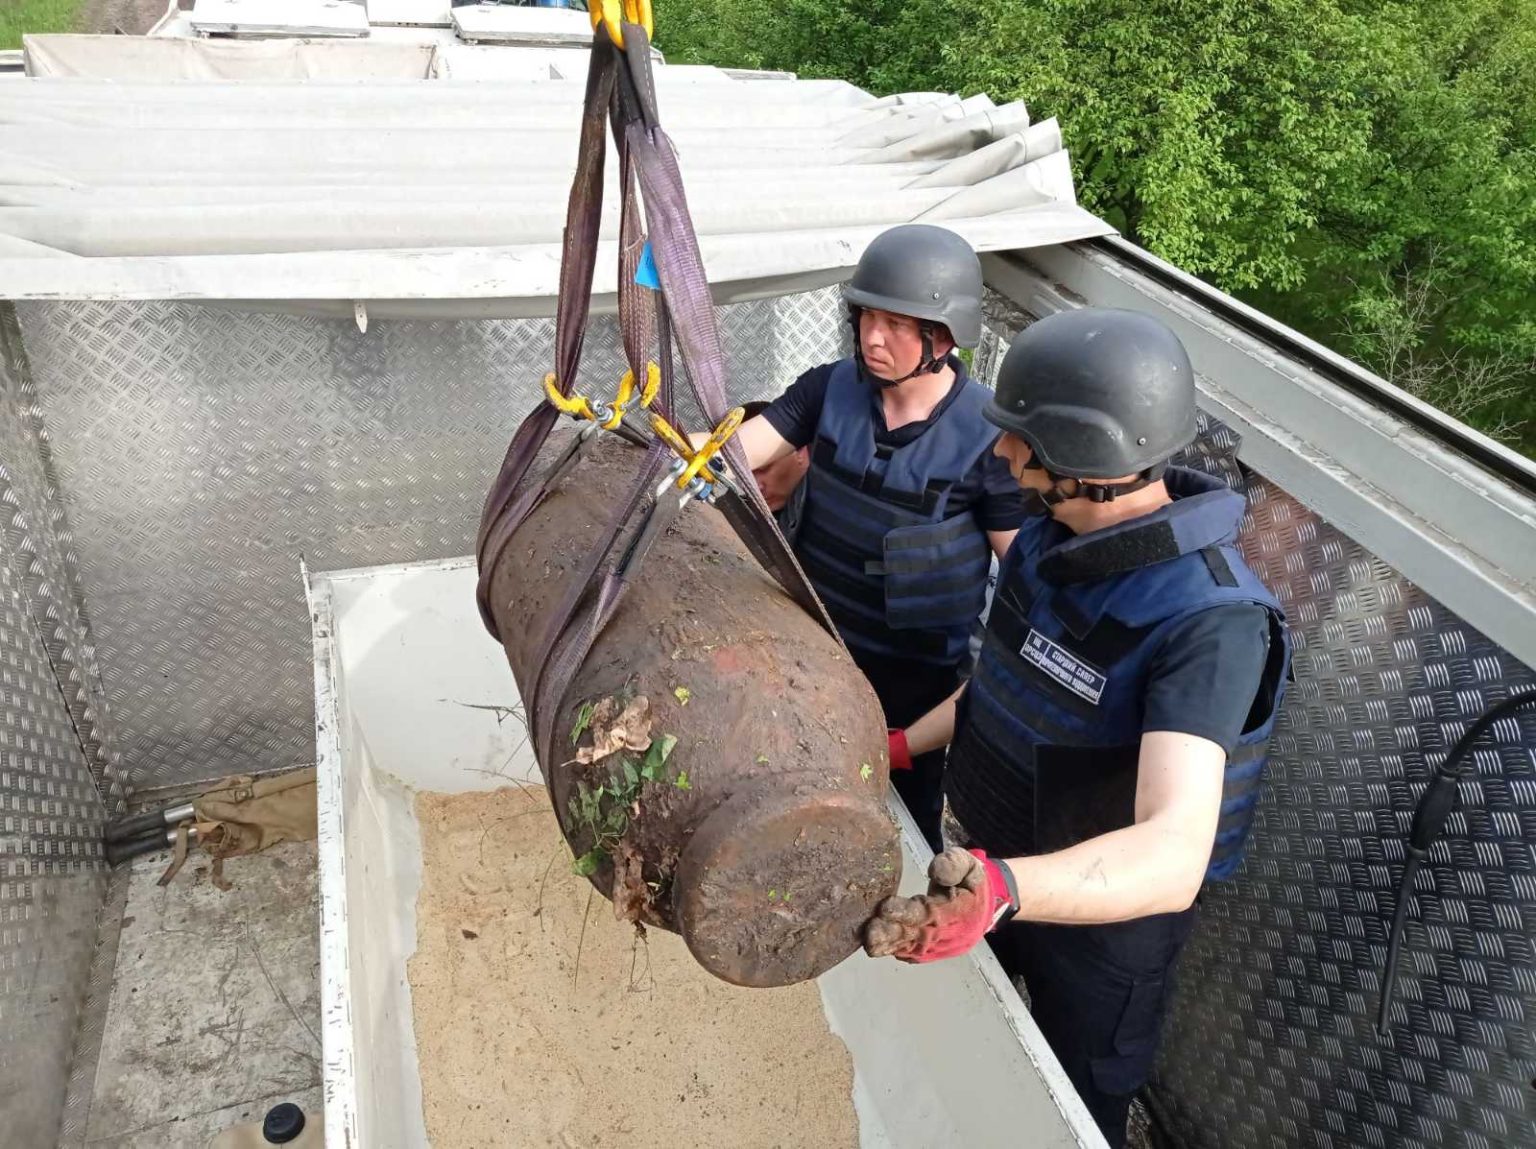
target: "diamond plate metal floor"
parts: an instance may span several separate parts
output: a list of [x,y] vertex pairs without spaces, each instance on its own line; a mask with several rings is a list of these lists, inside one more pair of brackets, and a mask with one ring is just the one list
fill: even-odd
[[129,877],[114,978],[84,1142],[91,1149],[145,1149],[178,1146],[198,1149],[229,1125],[258,1118],[276,1103],[290,1100],[318,1119],[320,1100],[318,905],[316,846],[312,843],[287,843],[259,855],[229,860],[224,871],[235,887],[223,893],[208,880],[208,860],[195,853],[170,887],[155,885],[168,855],[139,859]]

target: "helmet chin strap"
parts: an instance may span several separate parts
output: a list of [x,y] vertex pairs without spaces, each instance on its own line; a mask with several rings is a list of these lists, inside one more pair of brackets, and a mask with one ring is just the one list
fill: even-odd
[[934,325],[929,322],[921,322],[920,329],[922,344],[922,356],[916,369],[894,380],[888,380],[871,372],[864,359],[859,328],[859,319],[862,309],[857,307],[849,307],[849,317],[853,332],[854,355],[860,378],[882,389],[893,387],[924,374],[936,374],[944,368],[946,357],[935,357],[933,349]]
[[[1044,470],[1052,484],[1046,491],[1028,491],[1026,495],[1027,510],[1031,513],[1045,513],[1069,500],[1084,499],[1099,504],[1112,502],[1120,496],[1131,494],[1161,480],[1167,468],[1167,462],[1156,464],[1140,473],[1136,479],[1119,484],[1105,484],[1085,481],[1047,471],[1036,455],[1023,468],[1030,470]],[[1073,485],[1070,491],[1063,485],[1069,482]]]

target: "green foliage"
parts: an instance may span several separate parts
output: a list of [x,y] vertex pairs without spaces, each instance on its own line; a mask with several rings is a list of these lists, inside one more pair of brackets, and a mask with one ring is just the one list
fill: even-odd
[[594,844],[588,851],[574,860],[573,869],[578,875],[589,876],[605,861],[628,828],[630,805],[638,791],[638,785],[629,786],[622,776],[594,787],[584,782],[578,783],[576,794],[569,799],[568,808],[573,822],[592,838]]
[[[1035,120],[1059,116],[1085,204],[1142,245],[1395,379],[1473,424],[1536,449],[1536,0],[1470,0],[1458,5],[1405,0],[904,0],[658,0],[658,37],[669,58],[839,77],[872,91],[943,90],[1026,101]],[[1387,334],[1411,325],[1417,366],[1403,377],[1400,338]]]
[[[641,758],[626,754],[616,756],[612,775],[594,787],[584,781],[578,782],[575,794],[567,801],[571,822],[592,839],[591,849],[573,860],[573,869],[579,876],[590,876],[607,860],[628,829],[631,814],[639,801],[644,783],[664,780],[666,763],[679,740],[672,734],[654,738]],[[691,786],[685,770],[672,783],[677,789],[690,790]]]
[[649,781],[658,780],[662,775],[662,769],[678,741],[674,735],[664,735],[658,738],[653,739],[645,755],[639,770],[640,776]]
[[0,0],[0,50],[19,49],[22,45],[22,35],[71,32],[76,30],[81,0]]
[[595,703],[588,701],[583,703],[579,709],[571,734],[571,742],[573,746],[578,743],[582,735],[590,726],[595,710]]

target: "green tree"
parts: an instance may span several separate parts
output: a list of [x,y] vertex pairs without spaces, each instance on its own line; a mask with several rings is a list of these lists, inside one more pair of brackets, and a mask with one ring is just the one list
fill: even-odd
[[[1025,100],[1036,118],[1058,115],[1073,156],[1083,203],[1149,249],[1370,365],[1486,430],[1536,446],[1536,53],[1536,0],[1472,0],[1452,6],[1423,0],[1138,0],[865,0],[780,0],[660,0],[659,41],[674,59],[788,69],[807,75],[838,76],[875,92],[939,89]],[[1393,324],[1413,331],[1414,371],[1402,375],[1401,339],[1383,337]],[[1500,380],[1497,386],[1467,386],[1467,378]]]

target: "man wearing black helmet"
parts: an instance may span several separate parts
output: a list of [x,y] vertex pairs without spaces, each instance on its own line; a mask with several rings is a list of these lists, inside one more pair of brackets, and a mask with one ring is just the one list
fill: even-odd
[[953,693],[968,662],[968,639],[984,603],[992,555],[1005,553],[1023,518],[1023,498],[1004,461],[989,450],[998,432],[982,416],[991,393],[970,378],[954,347],[975,347],[980,338],[982,274],[975,252],[954,232],[927,225],[904,225],[881,233],[865,251],[845,292],[854,338],[853,357],[807,371],[760,415],[744,423],[738,435],[754,470],[809,446],[810,463],[795,550],[861,670],[873,684],[892,728],[892,781],[935,850],[939,847],[943,749],[908,756],[898,731]]
[[934,858],[927,895],[888,899],[865,930],[867,951],[919,963],[962,954],[987,935],[1006,970],[1025,979],[1035,1019],[1112,1147],[1124,1144],[1129,1099],[1147,1080],[1158,1043],[1175,960],[1193,925],[1199,888],[1235,872],[1259,796],[1267,743],[1280,703],[1289,654],[1282,611],[1234,546],[1244,499],[1211,478],[1166,464],[1195,434],[1195,387],[1188,355],[1171,331],[1147,315],[1085,308],[1044,318],[1017,337],[1004,362],[987,419],[1005,431],[995,448],[1040,514],[1029,519],[1002,566],[980,658],[965,690],[906,731],[914,752],[949,745],[945,789],[961,842]]

